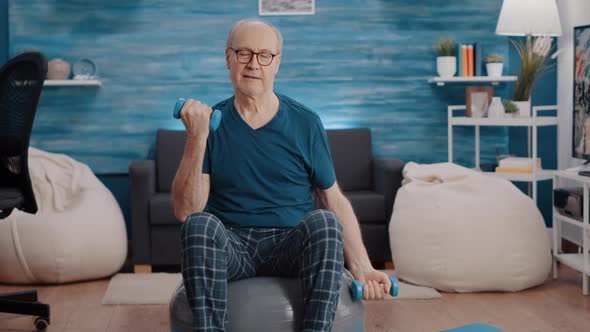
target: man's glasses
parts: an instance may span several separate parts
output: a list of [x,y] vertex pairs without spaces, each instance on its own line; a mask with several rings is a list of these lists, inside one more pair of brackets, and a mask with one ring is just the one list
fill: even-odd
[[252,59],[253,55],[257,55],[256,56],[258,63],[262,66],[267,66],[271,64],[275,56],[279,54],[274,54],[267,52],[262,52],[258,53],[247,50],[238,50],[231,48],[230,49],[236,53],[236,57],[238,62],[244,64],[249,64]]

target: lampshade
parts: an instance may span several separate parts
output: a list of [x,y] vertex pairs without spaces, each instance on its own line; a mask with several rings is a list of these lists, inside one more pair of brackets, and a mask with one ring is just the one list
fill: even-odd
[[561,36],[561,29],[556,0],[504,0],[501,9],[495,33],[499,35],[520,36],[524,36],[528,34],[535,36]]

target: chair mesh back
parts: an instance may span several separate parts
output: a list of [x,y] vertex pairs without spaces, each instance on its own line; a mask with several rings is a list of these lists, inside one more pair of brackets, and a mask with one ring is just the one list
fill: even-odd
[[19,189],[24,197],[23,205],[14,207],[30,213],[36,213],[37,207],[31,184],[28,169],[28,151],[30,138],[37,106],[47,72],[47,60],[42,54],[35,52],[20,54],[7,62],[0,70],[0,190],[11,187]]

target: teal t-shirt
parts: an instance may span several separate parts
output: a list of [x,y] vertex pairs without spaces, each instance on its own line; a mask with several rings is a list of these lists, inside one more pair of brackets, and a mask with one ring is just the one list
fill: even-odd
[[314,186],[324,190],[330,187],[336,182],[335,173],[327,139],[324,128],[318,115],[308,108],[288,97],[277,94],[279,101],[279,110],[273,119],[262,127],[254,130],[244,121],[234,106],[234,96],[212,107],[223,113],[220,125],[216,131],[209,134],[202,172],[210,174],[210,192],[205,211],[213,214],[226,224],[242,227],[293,227],[313,208],[312,190]]

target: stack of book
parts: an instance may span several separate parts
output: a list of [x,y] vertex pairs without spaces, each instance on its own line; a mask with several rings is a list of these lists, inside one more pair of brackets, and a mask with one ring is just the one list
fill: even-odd
[[537,170],[541,170],[541,159],[537,157],[536,163],[533,163],[533,158],[519,157],[507,157],[499,161],[498,165],[495,170],[500,173],[533,173],[533,165],[536,164]]
[[476,43],[460,43],[458,50],[458,56],[457,58],[458,62],[457,66],[458,70],[458,76],[469,77],[477,76],[481,76],[482,61],[481,54],[481,47]]

